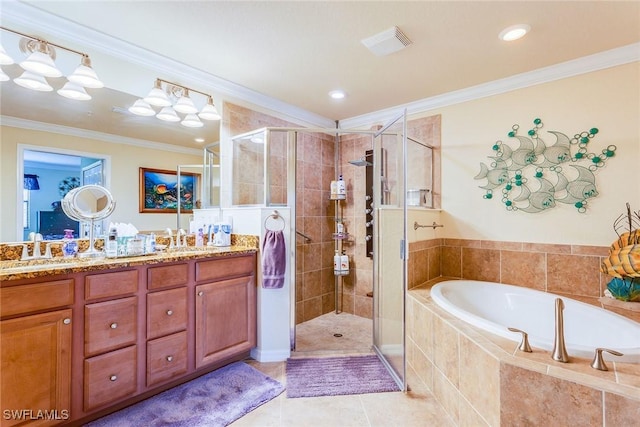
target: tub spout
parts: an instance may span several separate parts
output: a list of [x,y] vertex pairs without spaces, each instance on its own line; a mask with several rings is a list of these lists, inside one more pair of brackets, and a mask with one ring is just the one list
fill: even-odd
[[555,332],[554,345],[552,355],[552,359],[563,363],[569,362],[569,357],[567,353],[564,338],[563,316],[564,304],[561,298],[556,298],[555,303]]

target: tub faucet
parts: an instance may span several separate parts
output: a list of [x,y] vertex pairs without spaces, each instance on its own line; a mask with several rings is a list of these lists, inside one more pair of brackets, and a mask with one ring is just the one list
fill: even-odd
[[564,304],[561,298],[555,298],[555,332],[554,345],[552,355],[552,359],[563,363],[569,362],[569,357],[565,347],[564,335],[563,316]]

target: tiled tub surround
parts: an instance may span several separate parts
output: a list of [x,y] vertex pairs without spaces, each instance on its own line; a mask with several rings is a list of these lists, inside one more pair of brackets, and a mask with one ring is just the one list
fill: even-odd
[[447,277],[486,281],[521,286],[565,296],[615,312],[640,323],[640,303],[626,303],[619,301],[601,298],[611,277],[598,271],[602,259],[608,255],[608,247],[553,244],[543,244],[457,239],[434,239],[411,243],[408,269],[410,289],[442,276]]
[[455,278],[491,281],[522,286],[555,293],[605,308],[639,321],[639,311],[626,309],[633,303],[603,305],[599,300],[610,277],[599,273],[600,261],[609,252],[607,247],[538,244],[454,239],[433,239],[411,243],[408,269],[410,290],[407,302],[407,360],[420,379],[434,394],[458,426],[543,425],[547,423],[555,425],[626,426],[637,424],[640,419],[640,365],[608,362],[609,372],[596,371],[589,366],[591,360],[575,358],[568,364],[552,361],[550,352],[536,349],[530,354],[518,352],[516,343],[477,329],[445,312],[434,304],[429,295],[429,287],[442,279]]
[[607,362],[610,371],[597,371],[589,366],[591,360],[573,357],[570,364],[552,361],[550,352],[534,348],[533,353],[519,353],[517,343],[480,330],[448,314],[435,305],[430,297],[429,287],[440,278],[410,290],[407,302],[407,361],[422,383],[430,389],[457,425],[464,426],[568,425],[585,426],[625,426],[636,425],[640,419],[640,365],[614,362]]

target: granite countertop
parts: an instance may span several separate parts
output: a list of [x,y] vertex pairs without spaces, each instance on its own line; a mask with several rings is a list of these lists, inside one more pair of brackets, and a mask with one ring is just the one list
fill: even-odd
[[99,257],[79,258],[70,259],[59,257],[55,257],[51,259],[44,259],[24,261],[14,260],[0,261],[0,281],[8,281],[53,275],[113,269],[134,266],[155,264],[205,258],[229,256],[256,253],[257,249],[253,246],[232,245],[228,247],[190,247],[157,252],[152,254],[114,258]]

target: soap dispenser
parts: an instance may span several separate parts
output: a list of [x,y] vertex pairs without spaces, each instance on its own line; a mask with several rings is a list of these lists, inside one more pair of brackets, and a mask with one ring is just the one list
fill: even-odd
[[73,229],[64,229],[63,246],[63,257],[72,257],[76,256],[78,250],[78,246],[77,242],[73,239]]

